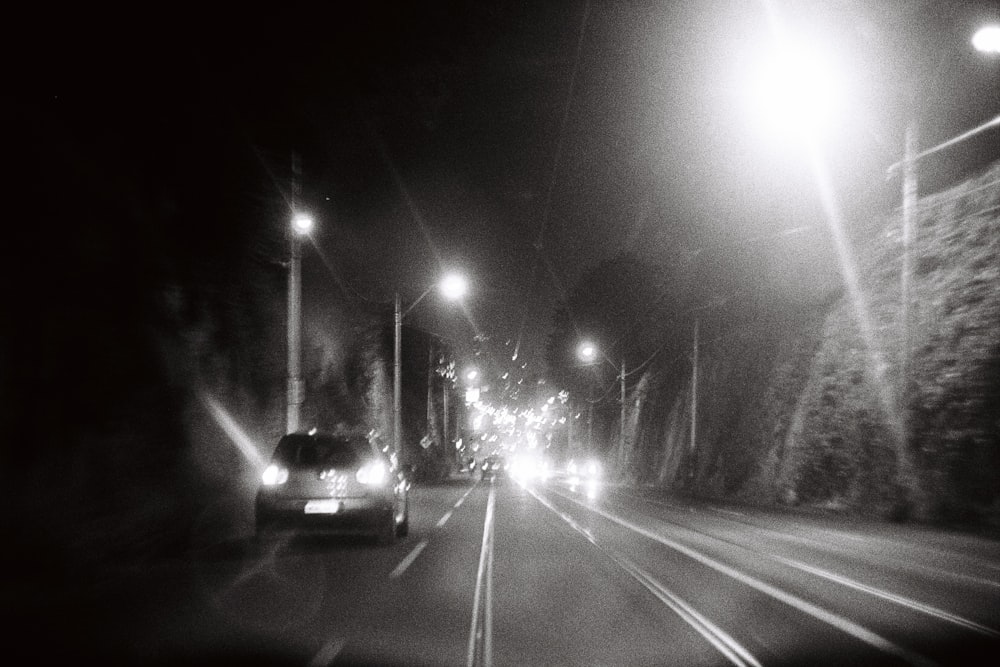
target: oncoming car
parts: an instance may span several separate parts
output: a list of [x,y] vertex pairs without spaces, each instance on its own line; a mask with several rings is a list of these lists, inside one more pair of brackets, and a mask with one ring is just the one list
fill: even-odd
[[336,436],[324,433],[311,432],[286,435],[280,440],[270,463],[264,471],[256,500],[256,523],[258,536],[265,537],[276,530],[285,528],[313,531],[373,534],[383,545],[408,533],[408,482],[391,460],[365,437]]

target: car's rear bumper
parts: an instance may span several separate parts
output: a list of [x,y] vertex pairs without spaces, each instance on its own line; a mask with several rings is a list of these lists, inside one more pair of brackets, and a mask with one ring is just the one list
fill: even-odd
[[315,513],[306,512],[307,505],[313,501],[331,499],[289,498],[258,496],[256,504],[256,523],[258,530],[272,530],[291,529],[324,532],[360,532],[369,533],[375,530],[394,509],[392,497],[350,498],[336,499],[337,507],[335,511],[326,510]]

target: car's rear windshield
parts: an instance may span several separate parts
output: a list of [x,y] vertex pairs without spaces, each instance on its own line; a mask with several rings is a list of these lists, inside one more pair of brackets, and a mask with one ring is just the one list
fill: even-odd
[[371,452],[370,444],[365,439],[354,439],[332,436],[315,436],[294,434],[283,437],[279,443],[275,453],[275,460],[291,466],[319,466],[342,467],[354,465]]

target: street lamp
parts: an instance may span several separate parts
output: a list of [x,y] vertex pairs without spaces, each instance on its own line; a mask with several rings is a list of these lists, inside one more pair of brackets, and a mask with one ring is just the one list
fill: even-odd
[[293,230],[297,236],[303,236],[307,235],[312,231],[314,224],[313,218],[308,214],[299,212],[294,215],[292,221]]
[[457,300],[465,296],[468,290],[468,285],[464,276],[457,274],[449,274],[440,282],[440,290],[445,297],[450,300]]
[[393,443],[394,453],[398,459],[402,450],[401,388],[402,384],[401,367],[402,362],[401,357],[402,319],[411,311],[437,286],[445,298],[449,300],[458,300],[467,293],[467,282],[464,277],[458,274],[452,273],[445,276],[439,283],[430,285],[419,297],[404,310],[401,307],[401,301],[399,293],[395,293],[394,306],[394,374],[393,397]]
[[314,224],[312,217],[302,212],[297,212],[292,216],[290,242],[291,247],[288,280],[288,300],[287,335],[288,342],[287,381],[287,412],[286,433],[292,433],[298,431],[300,423],[301,405],[305,399],[301,376],[301,241],[312,231]]
[[974,48],[981,52],[991,54],[1000,54],[1000,24],[992,24],[981,27],[974,35],[972,41]]
[[[577,353],[580,360],[587,364],[595,362],[599,353],[610,366],[615,369],[619,376],[621,409],[620,420],[619,456],[624,456],[625,446],[626,395],[625,386],[626,373],[624,356],[620,367],[616,366],[607,356],[603,354],[595,344],[589,341],[584,341],[577,347]],[[593,449],[592,436],[592,417],[593,405],[591,401],[590,408],[588,441],[590,448]]]
[[[987,130],[1000,126],[1000,114],[977,127],[923,151],[919,151],[918,124],[917,118],[911,118],[906,127],[904,142],[904,158],[887,169],[890,175],[901,168],[902,176],[901,226],[902,262],[900,281],[900,317],[901,325],[899,402],[904,406],[902,430],[901,462],[900,469],[912,467],[908,455],[909,425],[905,410],[910,371],[910,330],[911,246],[918,195],[918,160],[962,142]],[[979,29],[972,38],[972,43],[978,51],[989,54],[1000,54],[1000,25],[988,25]]]
[[771,136],[787,135],[789,129],[811,140],[818,140],[818,133],[828,128],[840,113],[843,96],[843,79],[828,56],[815,47],[778,33],[767,55],[757,62],[756,67],[746,79],[746,95],[750,106],[764,123],[777,131]]

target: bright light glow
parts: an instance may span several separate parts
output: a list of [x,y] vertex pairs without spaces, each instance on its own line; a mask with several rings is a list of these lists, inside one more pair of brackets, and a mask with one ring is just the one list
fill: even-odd
[[468,287],[466,279],[462,276],[458,274],[449,274],[441,281],[440,288],[443,295],[450,300],[456,300],[462,298],[467,293]]
[[771,52],[758,63],[755,72],[748,79],[748,88],[745,92],[749,105],[759,118],[777,134],[792,132],[816,139],[817,134],[828,128],[839,115],[843,93],[841,79],[829,58],[813,47],[776,36],[777,43]]
[[287,469],[271,464],[266,468],[262,474],[262,481],[265,486],[272,486],[284,484],[287,481],[289,473]]
[[215,398],[207,394],[201,394],[200,398],[215,420],[250,465],[258,471],[264,467],[265,460],[261,456],[255,443]]
[[582,342],[578,348],[578,357],[585,362],[591,362],[596,358],[597,352],[597,348],[593,343],[587,342]]
[[384,484],[388,478],[388,472],[385,464],[380,461],[373,461],[361,467],[355,476],[360,483],[370,486],[379,486]]
[[466,374],[466,378],[470,381],[474,381],[478,376],[478,371],[474,369],[470,369]]
[[518,455],[510,464],[511,475],[517,480],[523,482],[527,482],[538,479],[543,480],[547,480],[551,475],[551,471],[550,466],[546,460],[536,455]]
[[293,230],[299,235],[307,235],[312,231],[314,224],[312,217],[304,213],[298,213],[293,216],[292,223]]
[[972,41],[974,48],[981,52],[993,54],[1000,54],[1000,25],[994,24],[990,24],[979,29],[973,36]]

